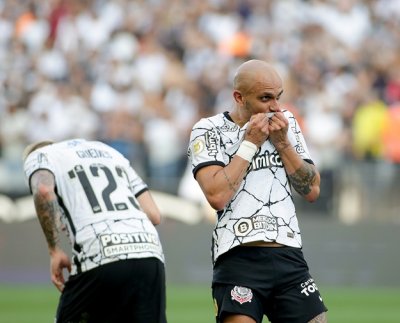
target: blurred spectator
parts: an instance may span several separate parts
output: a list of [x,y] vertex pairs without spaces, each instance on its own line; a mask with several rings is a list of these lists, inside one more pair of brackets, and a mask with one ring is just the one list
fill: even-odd
[[387,124],[387,120],[388,116],[387,111],[387,107],[383,102],[376,100],[368,103],[359,107],[355,113],[353,124],[353,137],[354,151],[356,156],[361,159],[369,159],[371,160],[378,159],[382,156],[384,151],[383,134],[384,129]]
[[396,105],[390,106],[387,113],[388,113],[387,123],[384,128],[383,133],[384,157],[389,161],[395,163],[400,164],[400,100]]
[[117,111],[110,112],[102,114],[102,130],[98,135],[102,140],[121,153],[129,160],[137,165],[136,171],[140,174],[142,178],[147,178],[147,169],[145,168],[147,163],[147,153],[143,137],[144,134],[143,125],[141,121],[127,110],[119,110]]
[[[358,1],[354,0],[272,0],[268,1],[246,0],[219,0],[191,1],[190,6],[183,0],[144,1],[114,0],[55,0],[49,1],[24,0],[20,1],[0,1],[0,82],[1,150],[0,172],[8,173],[10,164],[17,174],[20,170],[12,156],[18,148],[39,139],[61,140],[72,137],[98,138],[108,142],[132,159],[148,180],[151,188],[176,192],[185,167],[183,162],[189,133],[193,120],[227,110],[232,103],[229,89],[233,71],[244,59],[253,58],[272,61],[283,77],[286,89],[281,102],[297,110],[302,119],[310,149],[320,167],[327,172],[335,171],[344,159],[370,158],[390,161],[397,160],[398,139],[395,129],[399,126],[389,124],[382,138],[383,119],[386,112],[392,114],[390,121],[397,121],[396,107],[400,99],[400,58],[400,5],[399,1],[383,0]],[[366,97],[367,93],[377,93],[375,98]],[[0,191],[5,191],[7,185],[1,183]]]
[[35,53],[41,49],[43,45],[46,41],[48,37],[49,27],[45,17],[38,15],[39,11],[38,5],[33,1],[28,2],[27,8],[18,16],[15,25],[15,35],[22,43],[26,45],[31,53]]
[[25,133],[25,129],[28,116],[22,108],[17,106],[15,102],[8,102],[6,105],[6,109],[0,119],[0,186],[1,190],[0,192],[9,194],[11,196],[18,195],[25,191],[25,182],[21,175],[21,167],[23,166],[21,156],[24,149],[22,143],[26,142]]
[[150,177],[150,185],[159,190],[175,194],[177,189],[180,176],[182,175],[185,163],[182,162],[186,156],[186,152],[182,147],[186,139],[179,136],[178,125],[173,122],[173,116],[166,106],[161,95],[149,94],[146,101],[146,108],[149,114],[144,127],[144,141],[148,150],[149,157],[148,162],[148,173]]

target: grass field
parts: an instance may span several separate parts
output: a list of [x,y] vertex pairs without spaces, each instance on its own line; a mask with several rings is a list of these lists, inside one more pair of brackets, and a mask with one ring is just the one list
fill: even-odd
[[[400,289],[376,288],[330,288],[326,287],[322,289],[325,302],[329,308],[329,323],[400,323]],[[58,292],[51,286],[22,286],[0,285],[0,323],[41,323],[52,322],[58,298]],[[169,323],[214,323],[213,308],[209,288],[205,286],[174,286],[168,285],[167,313]]]

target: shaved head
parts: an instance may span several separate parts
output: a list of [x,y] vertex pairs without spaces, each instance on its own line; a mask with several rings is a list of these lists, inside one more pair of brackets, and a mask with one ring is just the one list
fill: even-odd
[[250,60],[239,66],[235,75],[233,84],[234,90],[244,93],[251,93],[254,87],[260,84],[264,84],[283,83],[279,75],[273,66],[264,61],[258,60]]

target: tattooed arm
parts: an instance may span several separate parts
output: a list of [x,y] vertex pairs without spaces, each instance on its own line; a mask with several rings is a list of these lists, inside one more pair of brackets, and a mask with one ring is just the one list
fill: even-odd
[[314,165],[308,163],[301,158],[290,143],[287,137],[289,122],[281,112],[277,112],[270,120],[269,129],[270,139],[279,153],[292,186],[295,190],[309,202],[313,202],[318,199],[320,192],[320,174]]
[[51,279],[54,285],[61,291],[62,291],[65,282],[63,274],[63,269],[66,268],[69,272],[71,269],[71,263],[69,258],[65,252],[60,248],[59,244],[60,240],[59,235],[59,229],[57,223],[59,216],[60,209],[54,189],[55,189],[55,182],[53,174],[46,170],[37,170],[32,176],[30,180],[30,185],[32,190],[35,207],[38,218],[47,242],[50,256],[50,265]]
[[239,187],[246,173],[249,163],[249,162],[237,156],[236,155],[227,166],[223,167],[215,165],[212,165],[201,168],[196,175],[196,179],[209,203],[215,210],[220,210],[224,208],[227,203],[231,200]]
[[320,175],[318,171],[315,166],[303,160],[296,152],[292,146],[288,144],[289,145],[277,148],[287,173],[291,184],[294,189],[309,202],[313,202],[317,200],[319,196],[320,192]]

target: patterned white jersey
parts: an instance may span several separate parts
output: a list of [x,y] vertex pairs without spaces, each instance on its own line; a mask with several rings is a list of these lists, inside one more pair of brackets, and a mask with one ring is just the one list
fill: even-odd
[[25,175],[28,181],[34,172],[40,169],[46,169],[54,174],[56,185],[56,191],[62,210],[61,221],[66,228],[68,236],[73,247],[73,266],[71,274],[87,271],[100,265],[122,259],[155,257],[164,262],[164,256],[157,230],[139,206],[136,197],[148,189],[146,185],[122,155],[112,148],[100,142],[77,139],[62,142],[43,147],[31,153],[26,160],[24,166]]
[[[272,143],[268,139],[257,151],[238,190],[225,208],[217,212],[218,220],[213,232],[212,254],[214,263],[220,255],[241,244],[256,241],[277,242],[284,245],[300,248],[302,244],[301,237],[289,180],[280,157]],[[192,130],[188,152],[188,156],[191,163],[194,176],[200,168],[210,165],[218,165],[225,166],[229,164],[239,147],[243,139],[247,124],[241,128],[233,122],[228,113],[224,112],[209,118],[204,118],[194,125]],[[285,110],[284,114],[289,122],[288,135],[290,142],[302,159],[312,162],[301,130],[295,118],[291,112]]]

